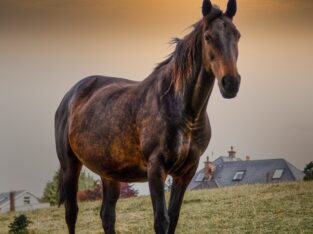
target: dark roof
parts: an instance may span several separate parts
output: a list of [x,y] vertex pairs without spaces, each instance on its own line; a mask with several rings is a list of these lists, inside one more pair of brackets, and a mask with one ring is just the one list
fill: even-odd
[[[238,184],[251,184],[273,182],[278,182],[298,180],[303,180],[304,175],[301,171],[283,159],[252,160],[243,161],[241,160],[236,161],[230,160],[225,160],[221,157],[212,162],[216,167],[214,174],[212,179],[217,186],[217,187],[221,187],[230,186]],[[196,173],[189,185],[188,189],[194,189],[203,187],[203,183],[208,183],[206,182],[199,182],[195,181],[199,173],[203,173],[204,169],[203,169]],[[233,181],[234,176],[239,170],[244,172],[243,178],[239,181]],[[272,179],[276,169],[283,169],[283,173],[279,179]]]
[[303,180],[304,176],[304,173],[288,162],[286,161],[287,164],[292,173],[296,180]]
[[[4,193],[0,193],[0,206],[8,201],[9,201],[9,199],[10,193],[8,192]],[[15,196],[17,196],[24,192],[26,190],[18,190],[20,191],[15,191]]]
[[218,157],[216,160],[215,159],[213,163],[216,165],[216,164],[220,164],[226,162],[237,161],[241,161],[241,159],[239,158],[233,158],[226,156],[222,156]]

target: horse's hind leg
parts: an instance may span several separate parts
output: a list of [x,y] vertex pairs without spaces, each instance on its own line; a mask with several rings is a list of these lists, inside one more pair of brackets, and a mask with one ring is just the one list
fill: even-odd
[[115,181],[110,181],[103,179],[102,178],[103,196],[102,206],[101,209],[100,214],[104,231],[107,234],[115,234],[115,225],[116,215],[115,210],[117,201],[119,197],[120,191],[120,186],[119,182]]
[[74,155],[70,155],[61,163],[60,176],[60,185],[59,189],[60,195],[60,203],[64,202],[65,208],[65,217],[68,228],[69,234],[75,234],[75,226],[77,218],[78,210],[77,199],[78,181],[82,165],[77,159]]

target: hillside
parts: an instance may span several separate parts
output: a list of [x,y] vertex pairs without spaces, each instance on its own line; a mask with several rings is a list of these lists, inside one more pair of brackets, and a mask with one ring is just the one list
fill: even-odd
[[[293,182],[291,183],[246,186],[188,192],[185,197],[178,226],[176,233],[198,233],[196,234],[212,233],[313,233],[313,182]],[[117,233],[153,233],[152,216],[152,208],[149,196],[119,200],[117,210]],[[30,227],[31,233],[66,233],[66,226],[64,220],[64,208],[59,208],[53,207],[53,208],[25,213],[33,222]],[[102,233],[101,223],[99,215],[100,202],[88,202],[79,204],[80,210],[77,225],[77,233]],[[8,214],[6,215],[0,215],[0,233],[7,233],[9,223],[13,221],[14,214]]]

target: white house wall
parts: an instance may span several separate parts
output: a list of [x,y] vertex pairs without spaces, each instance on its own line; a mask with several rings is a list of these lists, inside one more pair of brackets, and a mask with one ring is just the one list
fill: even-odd
[[[15,211],[26,211],[36,209],[44,208],[48,208],[49,207],[49,203],[40,203],[36,197],[30,193],[29,192],[25,192],[15,197]],[[2,205],[1,208],[0,213],[5,213],[9,211],[10,209],[10,202],[8,202]],[[26,204],[25,201],[25,197],[29,197],[29,204]]]

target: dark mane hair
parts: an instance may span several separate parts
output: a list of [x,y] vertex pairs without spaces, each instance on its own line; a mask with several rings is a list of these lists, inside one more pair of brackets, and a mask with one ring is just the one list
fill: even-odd
[[159,70],[165,66],[173,66],[172,73],[173,83],[175,84],[175,88],[178,89],[183,87],[185,82],[189,78],[196,74],[192,74],[199,71],[202,64],[202,38],[204,29],[215,19],[222,15],[222,11],[219,9],[214,7],[209,15],[203,18],[192,26],[194,30],[183,38],[184,39],[176,38],[172,39],[170,43],[172,44],[176,44],[176,48],[163,62],[159,63],[155,69],[155,71]]

